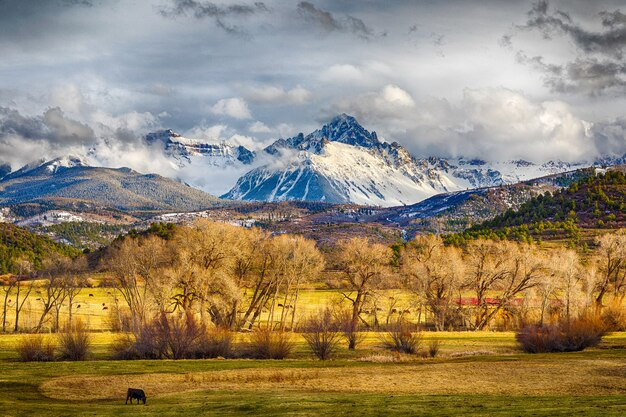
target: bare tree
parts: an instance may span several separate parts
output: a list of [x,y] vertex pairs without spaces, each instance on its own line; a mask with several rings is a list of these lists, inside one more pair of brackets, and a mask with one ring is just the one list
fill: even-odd
[[[546,274],[545,262],[541,253],[532,247],[507,241],[497,242],[486,240],[477,240],[468,245],[467,250],[466,261],[469,267],[465,286],[472,291],[476,297],[476,307],[474,325],[475,330],[481,330],[488,326],[494,317],[517,296],[529,289],[535,287]],[[499,295],[496,304],[489,304],[486,299],[489,291],[496,291]]]
[[60,256],[56,256],[53,258],[49,258],[44,261],[44,275],[43,284],[38,287],[41,292],[39,299],[42,305],[42,313],[36,327],[36,332],[40,332],[48,315],[56,308],[57,312],[55,324],[55,330],[58,330],[58,312],[66,295],[63,285],[63,281],[61,273],[65,268],[66,259]]
[[[316,278],[324,267],[324,260],[314,241],[308,240],[300,236],[282,235],[274,238],[275,261],[275,268],[279,278],[276,286],[271,308],[271,318],[275,307],[279,307],[281,311],[279,322],[280,330],[284,330],[289,319],[290,328],[293,329],[300,287],[304,283],[312,281]],[[277,303],[279,291],[282,295],[282,303]]]
[[18,278],[13,275],[12,275],[0,280],[0,284],[2,285],[2,290],[4,294],[3,299],[2,327],[2,333],[6,332],[7,313],[7,309],[9,300],[9,297],[13,290],[16,286],[18,282]]
[[586,272],[580,261],[580,257],[577,252],[571,249],[566,249],[561,248],[551,251],[548,264],[553,276],[553,280],[556,285],[556,298],[563,301],[566,322],[570,323],[574,312],[577,313],[584,301],[584,286],[586,286],[585,278]]
[[[384,287],[385,279],[388,274],[392,253],[390,248],[382,244],[370,243],[365,237],[339,241],[337,248],[342,271],[346,280],[345,290],[341,294],[352,304],[352,312],[350,325],[355,330],[360,322],[364,304],[375,289]],[[350,342],[349,349],[354,349],[354,345]]]
[[134,334],[138,332],[146,321],[150,306],[151,300],[149,296],[155,279],[153,274],[159,274],[163,265],[164,241],[158,237],[151,236],[134,238],[128,237],[111,249],[105,262],[108,268],[114,275],[117,281],[117,288],[128,306],[131,314],[131,323]]
[[459,250],[455,247],[446,247],[441,239],[434,235],[419,236],[408,244],[401,258],[401,267],[406,287],[419,298],[423,298],[426,305],[434,317],[434,323],[437,330],[444,330],[452,310],[455,306],[455,293],[459,291],[464,272],[464,266]]
[[595,304],[598,311],[602,308],[605,296],[608,294],[614,295],[618,300],[622,301],[626,291],[626,229],[621,229],[614,233],[607,233],[595,239],[598,246],[597,252],[599,268],[599,278],[596,282],[595,291],[596,291]]
[[182,289],[178,296],[181,307],[186,310],[191,308],[196,299],[199,303],[199,307],[202,320],[207,311],[212,322],[221,327],[227,327],[229,312],[234,300],[240,296],[236,283],[231,273],[234,258],[232,249],[236,241],[236,232],[242,229],[222,223],[216,223],[202,220],[195,223],[193,227],[181,228],[176,234],[174,240],[174,272],[178,277],[177,285]]
[[73,322],[73,308],[76,303],[76,297],[79,295],[86,285],[86,280],[84,274],[87,269],[87,262],[85,257],[79,257],[71,262],[69,270],[66,273],[64,279],[63,287],[66,293],[66,297],[68,305],[68,325],[71,329]]
[[[30,261],[24,258],[18,260],[18,265],[19,273],[17,279],[16,285],[15,306],[15,317],[14,332],[19,332],[19,322],[20,314],[22,310],[24,305],[28,298],[33,288],[32,284],[28,284],[25,294],[21,293],[22,284],[25,278],[25,275],[31,273],[32,265]],[[21,302],[20,297],[22,297]]]

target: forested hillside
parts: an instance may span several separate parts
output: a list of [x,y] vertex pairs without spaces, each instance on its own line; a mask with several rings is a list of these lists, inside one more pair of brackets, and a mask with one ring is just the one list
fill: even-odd
[[40,269],[42,260],[52,253],[56,253],[72,257],[79,255],[80,251],[72,247],[54,242],[50,238],[32,233],[25,229],[8,223],[0,223],[0,274],[13,273],[20,273],[19,261],[24,260],[29,261],[33,269]]
[[568,239],[575,243],[579,241],[582,232],[600,229],[617,229],[626,225],[626,176],[623,172],[615,170],[596,176],[585,178],[573,183],[567,188],[554,193],[547,193],[535,197],[520,206],[519,210],[509,210],[491,220],[470,228],[461,234],[448,236],[447,241],[454,242],[481,237],[489,238],[512,239],[526,241],[541,239]]

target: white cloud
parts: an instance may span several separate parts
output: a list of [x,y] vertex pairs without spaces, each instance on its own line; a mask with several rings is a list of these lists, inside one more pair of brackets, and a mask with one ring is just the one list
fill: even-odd
[[350,82],[359,82],[363,80],[364,76],[363,72],[360,69],[353,65],[347,64],[337,64],[331,66],[323,71],[319,76],[322,81],[327,82],[343,82],[341,83]]
[[[417,103],[408,92],[394,85],[388,85],[379,91],[342,99],[335,103],[327,112],[333,114],[340,111],[356,115],[368,127],[376,130],[389,140],[398,140],[417,156],[477,157],[488,160],[526,159],[536,162],[545,162],[549,160],[560,160],[573,161],[590,160],[601,155],[590,132],[589,123],[575,116],[570,107],[563,101],[536,101],[520,92],[502,88],[464,89],[462,101],[457,105],[452,105],[445,99],[432,99]],[[626,152],[626,144],[621,148]]]
[[415,106],[415,102],[409,93],[403,90],[399,87],[394,85],[386,85],[383,89],[380,96],[384,101],[398,106],[413,107]]
[[290,90],[286,90],[282,87],[271,85],[254,86],[245,88],[243,93],[247,99],[255,103],[272,104],[303,104],[309,101],[313,94],[305,88],[299,85]]
[[240,98],[229,98],[225,99],[220,99],[216,104],[211,107],[211,112],[217,115],[223,115],[231,117],[237,119],[251,119],[252,117],[247,103],[244,99]]
[[334,114],[343,112],[356,115],[361,120],[400,119],[404,118],[408,115],[407,111],[411,111],[415,106],[414,100],[408,92],[395,85],[387,85],[379,91],[367,93],[351,97],[343,98],[339,100],[331,107],[330,116]]
[[248,130],[253,133],[270,133],[273,131],[266,124],[260,121],[255,121],[249,125]]
[[147,133],[148,130],[155,129],[158,125],[160,116],[156,116],[149,112],[140,113],[135,111],[117,115],[108,114],[101,110],[98,110],[90,115],[90,120],[95,123],[105,126],[105,127],[113,130],[118,129],[125,129],[140,133]]

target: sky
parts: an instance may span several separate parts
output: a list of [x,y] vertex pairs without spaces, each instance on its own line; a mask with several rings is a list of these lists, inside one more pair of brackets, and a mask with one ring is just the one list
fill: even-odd
[[168,173],[168,162],[140,140],[148,132],[169,127],[187,136],[214,141],[224,140],[258,150],[276,139],[311,132],[340,112],[349,113],[385,140],[401,142],[414,156],[477,157],[488,160],[579,161],[626,153],[626,6],[620,1],[389,0],[229,1],[179,0],[0,0],[0,160],[16,169],[33,160],[96,150],[100,165],[129,166],[141,172]]

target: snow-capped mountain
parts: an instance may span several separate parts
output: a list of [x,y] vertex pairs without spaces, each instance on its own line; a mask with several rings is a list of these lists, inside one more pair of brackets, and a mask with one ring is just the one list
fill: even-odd
[[64,170],[64,169],[78,167],[89,167],[90,165],[84,157],[76,155],[68,155],[59,157],[49,161],[42,159],[28,164],[16,171],[10,173],[1,179],[6,180],[23,176],[31,176],[43,174],[55,174]]
[[239,179],[235,187],[223,197],[232,199],[268,201],[299,200],[312,200],[341,203],[352,203],[387,206],[409,204],[439,193],[462,189],[470,185],[469,180],[455,179],[446,171],[447,164],[444,160],[430,159],[418,160],[410,155],[408,151],[396,142],[390,143],[379,140],[376,133],[367,131],[353,117],[342,114],[320,129],[306,136],[301,134],[288,139],[280,139],[265,149],[267,153],[276,156],[277,161],[254,169]]
[[186,138],[169,129],[147,134],[146,141],[150,146],[160,146],[164,149],[165,154],[169,156],[178,167],[182,167],[192,164],[200,164],[215,167],[221,167],[250,164],[255,159],[255,153],[242,146],[231,145],[225,142],[213,143],[197,139]]
[[415,158],[403,147],[396,142],[391,143],[379,139],[376,133],[367,131],[353,117],[342,114],[323,127],[307,135],[300,134],[291,138],[278,140],[266,148],[265,152],[274,156],[274,160],[252,170],[240,178],[232,189],[222,197],[231,199],[261,201],[305,200],[387,206],[413,204],[440,193],[511,184],[535,178],[564,172],[592,165],[609,165],[620,163],[624,158],[611,158],[593,162],[573,164],[558,161],[538,164],[522,160],[489,162],[476,159]]
[[48,210],[52,208],[67,209],[96,210],[100,207],[111,208],[124,211],[142,212],[183,210],[188,211],[203,210],[223,203],[213,196],[186,185],[156,174],[141,174],[129,168],[106,168],[89,166],[83,158],[75,156],[66,156],[47,161],[40,161],[28,165],[0,179],[0,207],[27,203],[40,206]]

